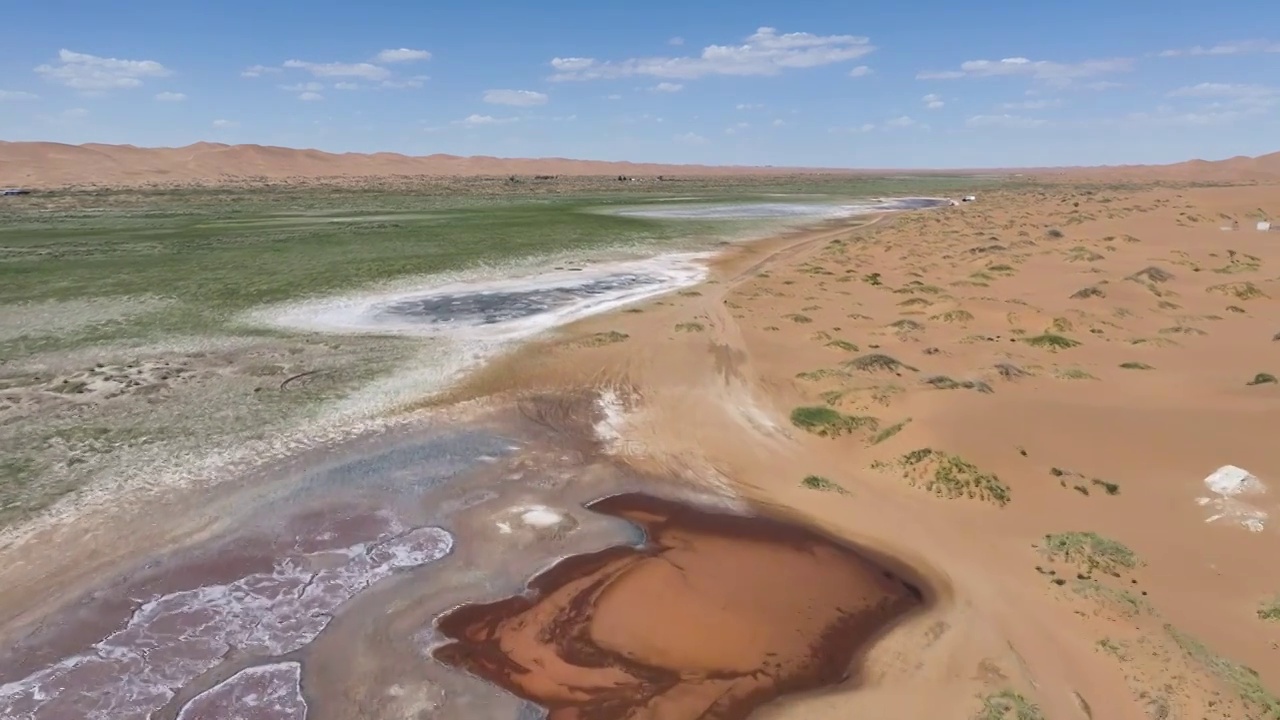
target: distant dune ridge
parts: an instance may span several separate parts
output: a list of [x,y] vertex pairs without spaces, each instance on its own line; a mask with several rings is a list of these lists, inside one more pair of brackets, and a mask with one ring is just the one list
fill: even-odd
[[[298,179],[416,176],[587,175],[724,175],[835,172],[867,173],[902,172],[898,170],[685,165],[578,160],[561,158],[507,158],[445,155],[411,156],[394,153],[330,153],[317,150],[202,142],[178,148],[142,148],[130,145],[85,144],[75,145],[45,142],[0,142],[0,186],[45,188],[78,185],[130,185],[234,182],[254,178],[279,180]],[[1038,175],[1214,181],[1280,179],[1280,152],[1258,157],[1239,157],[1218,161],[1195,160],[1163,166],[1115,166],[1091,168],[1023,168],[1016,171]],[[955,169],[952,173],[990,173],[992,169],[974,170]],[[942,172],[921,170],[916,173]]]

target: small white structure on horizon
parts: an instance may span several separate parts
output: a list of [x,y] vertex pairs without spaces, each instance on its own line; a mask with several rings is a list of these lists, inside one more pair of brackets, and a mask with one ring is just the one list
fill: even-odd
[[1271,223],[1267,221],[1259,221],[1256,227],[1257,231],[1261,231],[1263,232],[1271,230]]
[[976,196],[972,195],[967,195],[962,198],[962,202],[971,202],[976,201]]

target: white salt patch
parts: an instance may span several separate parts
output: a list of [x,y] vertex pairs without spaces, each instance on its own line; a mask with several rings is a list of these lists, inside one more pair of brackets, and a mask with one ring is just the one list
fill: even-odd
[[791,219],[799,220],[844,218],[878,212],[893,211],[940,206],[948,203],[946,199],[932,198],[878,198],[860,202],[832,203],[790,203],[786,202],[764,203],[684,204],[621,209],[613,211],[616,215],[668,219],[695,219],[708,220]]
[[1252,504],[1251,499],[1265,494],[1267,488],[1256,476],[1241,468],[1229,464],[1219,468],[1204,479],[1205,487],[1217,497],[1201,497],[1196,499],[1197,504],[1210,509],[1214,513],[1206,519],[1206,524],[1225,519],[1241,526],[1253,532],[1262,532],[1269,514]]
[[253,718],[257,720],[305,720],[308,708],[300,687],[301,665],[296,662],[285,662],[247,668],[193,698],[178,711],[177,720],[228,720],[232,718]]
[[[413,335],[451,338],[471,344],[502,343],[529,338],[552,328],[701,282],[706,277],[708,253],[680,253],[663,255],[641,260],[592,264],[575,271],[534,271],[524,276],[453,281],[443,277],[419,279],[417,287],[350,295],[280,306],[254,313],[250,318],[266,324],[306,331]],[[404,301],[474,294],[570,289],[619,274],[634,274],[653,278],[653,282],[581,298],[533,316],[486,324],[460,324],[448,327],[403,317],[390,317],[380,312],[387,306]]]
[[535,506],[523,512],[520,517],[525,524],[535,527],[541,528],[552,527],[561,523],[564,519],[563,515],[545,506]]
[[[73,717],[88,720],[144,719],[166,704],[180,687],[218,665],[232,647],[262,657],[280,656],[307,645],[325,628],[339,607],[364,589],[402,569],[418,567],[447,556],[454,538],[442,528],[427,527],[341,549],[280,559],[270,573],[251,574],[229,584],[205,586],[150,598],[137,608],[124,627],[101,640],[84,653],[64,659],[22,679],[0,686],[0,718],[19,720],[53,720]],[[312,572],[308,560],[317,555],[346,555],[348,563]]]
[[617,391],[612,388],[605,388],[598,393],[596,405],[601,414],[601,418],[592,426],[595,436],[610,449],[614,449],[622,439],[622,431],[625,426],[627,419],[625,406]]

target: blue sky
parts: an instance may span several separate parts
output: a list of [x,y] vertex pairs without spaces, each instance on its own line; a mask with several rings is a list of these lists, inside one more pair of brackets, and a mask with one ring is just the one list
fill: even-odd
[[0,139],[180,146],[201,140],[317,148],[332,151],[569,157],[607,160],[846,167],[979,167],[1168,162],[1280,151],[1280,4],[1255,1],[1075,0],[1071,3],[923,1],[900,3],[736,0],[732,2],[581,0],[357,3],[327,0],[194,3],[151,0],[8,3],[0,19]]

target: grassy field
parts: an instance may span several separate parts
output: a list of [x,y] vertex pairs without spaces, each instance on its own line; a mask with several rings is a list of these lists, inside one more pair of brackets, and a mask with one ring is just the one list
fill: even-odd
[[143,455],[173,464],[226,443],[239,443],[293,426],[318,408],[388,375],[422,351],[422,342],[399,338],[293,335],[243,324],[243,312],[267,304],[363,287],[376,283],[554,254],[595,252],[608,247],[692,247],[751,229],[743,221],[663,220],[612,215],[601,210],[680,198],[708,201],[779,201],[777,194],[806,195],[809,202],[893,195],[959,195],[1000,181],[952,177],[878,178],[802,176],[625,183],[612,179],[385,181],[350,187],[323,185],[51,192],[0,201],[0,457],[0,527],[27,518],[90,483],[138,467]]

